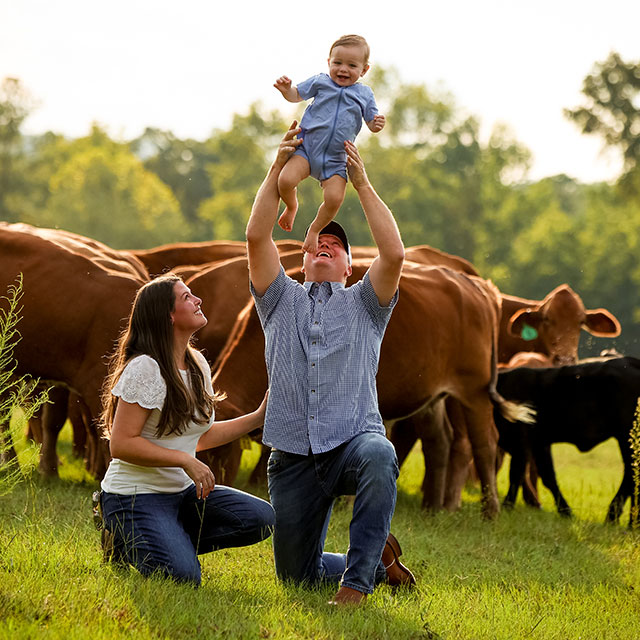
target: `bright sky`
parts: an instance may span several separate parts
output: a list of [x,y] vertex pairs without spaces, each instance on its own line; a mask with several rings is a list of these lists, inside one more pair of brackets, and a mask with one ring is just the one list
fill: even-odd
[[586,182],[616,178],[621,168],[618,154],[603,154],[601,141],[580,134],[576,126],[563,117],[562,108],[580,105],[582,79],[614,49],[630,62],[640,59],[640,2],[636,0],[438,0],[380,0],[302,3],[289,0],[108,0],[0,0],[0,77],[18,77],[40,103],[23,127],[27,134],[51,130],[74,137],[86,135],[93,120],[103,124],[113,137],[133,138],[149,126],[172,130],[177,136],[205,139],[214,128],[228,128],[233,113],[243,113],[254,100],[287,113],[290,106],[271,85],[279,75],[288,74],[295,82],[325,70],[329,46],[340,35],[354,32],[366,37],[371,47],[371,64],[398,68],[401,80],[450,91],[461,108],[480,119],[485,140],[495,123],[505,123],[534,154],[531,180],[562,172]]

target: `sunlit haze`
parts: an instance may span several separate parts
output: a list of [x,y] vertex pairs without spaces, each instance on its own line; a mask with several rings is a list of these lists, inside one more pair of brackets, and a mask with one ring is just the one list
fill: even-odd
[[330,43],[345,32],[365,35],[371,47],[371,64],[397,68],[401,81],[424,84],[431,90],[448,90],[465,113],[479,117],[485,141],[496,122],[508,125],[516,138],[534,153],[530,180],[563,172],[585,182],[614,179],[622,166],[616,152],[603,153],[601,140],[582,135],[561,111],[582,104],[581,87],[584,77],[614,49],[629,61],[639,60],[640,2],[617,0],[604,3],[593,0],[520,2],[491,0],[414,3],[409,1],[353,3],[245,2],[113,0],[109,3],[74,0],[0,0],[0,77],[18,77],[39,103],[24,125],[24,133],[41,133],[51,130],[74,137],[85,135],[95,120],[115,138],[134,138],[148,126],[171,130],[176,136],[206,139],[214,128],[227,128],[234,113],[244,113],[254,101],[287,114],[293,111],[272,86],[277,76],[288,74],[295,82],[325,70]]

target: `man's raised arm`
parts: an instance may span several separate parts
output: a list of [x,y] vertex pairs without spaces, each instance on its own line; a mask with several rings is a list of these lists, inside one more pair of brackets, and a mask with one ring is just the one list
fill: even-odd
[[273,229],[277,219],[280,198],[277,185],[280,172],[288,159],[300,143],[295,137],[300,130],[295,120],[281,141],[276,158],[270,168],[255,198],[246,231],[250,278],[256,293],[260,296],[264,295],[269,286],[277,276],[280,270],[280,263],[279,254],[272,236]]
[[369,271],[369,276],[381,306],[388,306],[398,287],[404,258],[404,248],[398,227],[392,213],[375,191],[368,180],[363,162],[359,155],[358,150],[352,142],[346,141],[345,148],[347,155],[347,166],[352,184],[357,192],[375,243],[378,249],[379,255],[373,262]]

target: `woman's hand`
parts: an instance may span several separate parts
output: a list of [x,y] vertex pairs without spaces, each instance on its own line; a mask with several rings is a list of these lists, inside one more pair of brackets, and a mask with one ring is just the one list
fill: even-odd
[[263,426],[265,417],[269,393],[268,388],[260,405],[256,410],[256,414],[260,420],[260,426]]
[[197,497],[202,499],[206,498],[215,486],[215,477],[209,466],[194,457],[189,455],[182,467],[187,474],[194,482],[196,489],[196,493]]

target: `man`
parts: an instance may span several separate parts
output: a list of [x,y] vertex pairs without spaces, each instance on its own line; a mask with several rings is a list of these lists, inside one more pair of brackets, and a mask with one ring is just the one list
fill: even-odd
[[[396,299],[405,251],[393,215],[371,186],[355,145],[345,141],[349,177],[357,192],[379,253],[362,280],[348,288],[344,287],[351,272],[350,248],[345,231],[334,220],[321,231],[316,251],[303,254],[304,286],[285,275],[272,234],[278,215],[279,198],[277,183],[280,171],[301,140],[294,138],[300,130],[295,122],[282,140],[275,160],[256,197],[247,228],[247,240],[251,288],[265,335],[265,351],[270,387],[263,439],[272,449],[268,467],[268,487],[275,514],[274,551],[277,577],[305,583],[334,582],[341,585],[329,604],[360,604],[379,582],[409,586],[416,583],[413,574],[399,562],[400,546],[389,530],[395,506],[398,466],[394,448],[387,439],[378,407],[375,382],[381,342]],[[333,502],[338,495],[355,495],[347,555],[322,552]]]

